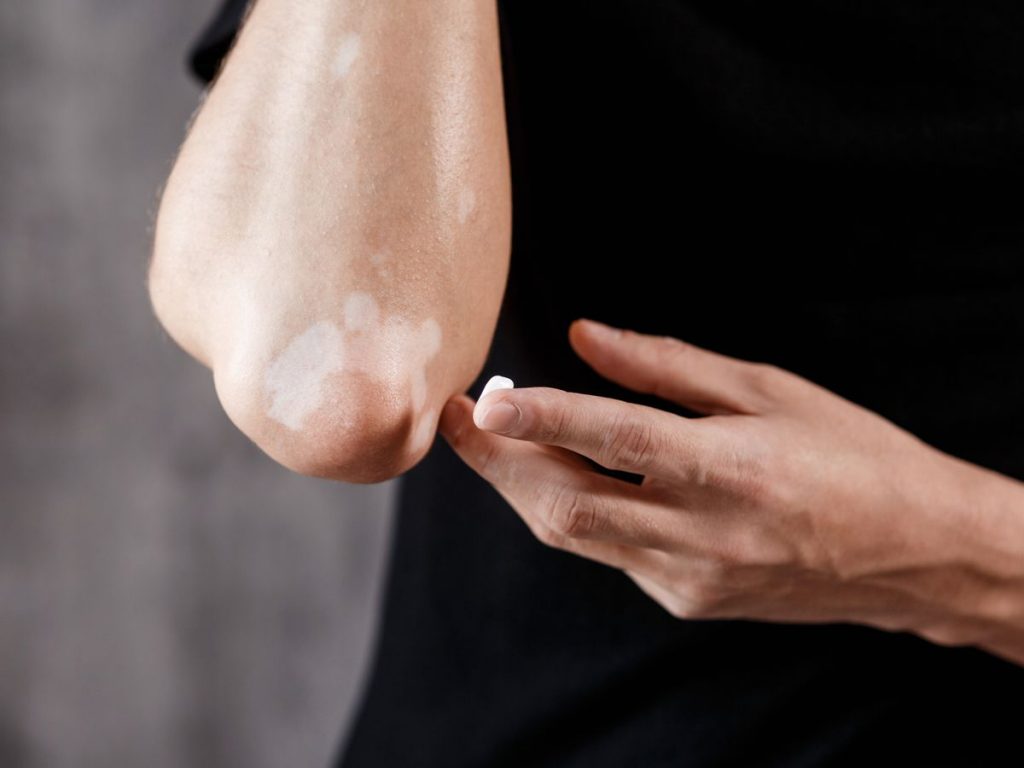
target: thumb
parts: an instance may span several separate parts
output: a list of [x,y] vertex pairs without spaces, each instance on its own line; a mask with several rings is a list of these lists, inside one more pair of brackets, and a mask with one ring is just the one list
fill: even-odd
[[770,365],[749,362],[719,354],[667,336],[649,335],[615,328],[590,320],[576,320],[569,329],[570,344],[578,355],[600,375],[634,391],[657,396],[703,414],[758,413],[766,410],[774,400],[779,377],[785,376],[784,372]]

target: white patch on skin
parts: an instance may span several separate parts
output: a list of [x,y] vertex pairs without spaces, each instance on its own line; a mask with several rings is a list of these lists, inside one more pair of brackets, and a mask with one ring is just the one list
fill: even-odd
[[358,34],[354,33],[350,33],[345,36],[340,44],[333,63],[332,70],[334,75],[339,79],[343,79],[348,76],[352,67],[359,56],[361,47],[361,40]]
[[428,439],[432,428],[419,423],[430,414],[425,412],[429,393],[427,367],[442,347],[442,330],[435,318],[426,318],[417,327],[400,315],[384,316],[376,299],[367,292],[352,292],[341,305],[341,327],[330,321],[320,321],[292,340],[265,371],[264,388],[270,401],[268,415],[291,430],[301,430],[307,417],[323,405],[327,376],[344,371],[362,374],[382,382],[400,382],[407,389],[416,422],[413,439],[420,439],[419,432],[426,429]]
[[379,306],[375,299],[367,293],[361,292],[356,292],[349,295],[344,304],[343,311],[346,330],[353,333],[372,331],[378,324],[380,312]]
[[412,403],[414,410],[418,412],[425,406],[428,392],[428,382],[426,372],[427,366],[440,350],[442,338],[442,331],[440,326],[434,318],[428,318],[421,323],[416,335],[414,349],[409,351],[416,356],[416,367],[412,375],[411,389]]
[[396,315],[385,318],[376,336],[375,346],[383,357],[399,367],[384,372],[399,375],[404,371],[414,367],[419,363],[414,350],[414,338],[410,328],[410,324],[402,317]]
[[391,278],[390,259],[389,254],[385,251],[381,251],[370,256],[370,262],[380,277],[386,280]]
[[437,415],[431,411],[421,416],[415,428],[411,439],[411,443],[410,447],[413,452],[418,452],[428,447],[435,430]]
[[432,359],[440,350],[442,338],[442,331],[440,326],[434,318],[428,318],[420,325],[418,342],[427,360]]
[[265,374],[264,387],[271,401],[268,411],[269,416],[290,429],[298,431],[308,416],[319,408],[323,401],[325,379],[331,374],[343,369],[345,364],[345,347],[343,335],[336,325],[328,321],[322,321],[315,324],[294,339],[275,359],[268,367]]
[[459,193],[457,207],[457,214],[459,223],[464,224],[476,208],[476,196],[472,189],[468,187],[463,187]]

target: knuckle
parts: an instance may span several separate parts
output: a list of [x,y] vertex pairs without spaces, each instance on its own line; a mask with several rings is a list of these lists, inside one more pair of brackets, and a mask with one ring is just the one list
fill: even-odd
[[761,405],[769,404],[806,394],[806,389],[802,386],[808,382],[792,372],[770,363],[748,363],[747,376],[748,386]]
[[547,407],[546,416],[548,417],[554,437],[561,438],[565,438],[569,436],[571,432],[573,420],[573,415],[571,411],[568,407],[551,404]]
[[980,602],[980,614],[989,620],[990,625],[1001,626],[1024,625],[1024,608],[1015,594],[1000,591],[992,594]]
[[519,431],[531,433],[541,439],[557,440],[567,436],[572,425],[572,414],[558,396],[564,394],[560,391],[551,391],[537,392],[534,397],[530,399],[528,407],[523,409],[524,413],[523,422]]
[[954,647],[966,644],[960,634],[947,627],[941,626],[934,626],[921,630],[920,634],[931,643],[945,647]]
[[571,538],[589,535],[595,529],[595,522],[594,499],[592,495],[570,486],[561,486],[553,494],[548,510],[547,519],[551,528],[559,535]]
[[564,548],[565,538],[551,529],[543,525],[536,523],[528,523],[529,527],[535,538],[543,544],[549,547],[561,549]]
[[719,465],[718,471],[714,473],[724,490],[749,505],[758,508],[771,506],[776,495],[774,475],[766,465],[766,460],[748,446],[734,448],[728,452]]
[[660,336],[655,343],[655,355],[659,363],[666,368],[678,364],[683,356],[690,350],[690,346],[681,340],[670,336]]
[[678,594],[678,608],[682,614],[681,618],[711,618],[715,616],[715,611],[721,600],[719,591],[713,585],[702,583],[689,585]]
[[693,619],[700,618],[700,614],[698,604],[688,592],[674,592],[671,598],[667,601],[666,608],[672,616],[678,619]]
[[[684,366],[684,358],[689,354],[691,349],[690,345],[674,337],[668,336],[660,336],[652,341],[653,370],[668,372],[672,371],[677,372]],[[646,387],[654,396],[665,397],[664,389],[665,385],[663,377],[652,375]]]
[[673,609],[682,618],[703,618],[710,619],[724,617],[727,606],[743,589],[736,581],[736,565],[730,557],[720,553],[711,554],[694,561],[684,574],[676,575],[668,589],[674,601]]
[[620,416],[609,432],[603,448],[603,458],[611,462],[623,463],[634,467],[647,467],[657,452],[657,439],[655,430],[650,422],[637,418],[633,415]]
[[753,392],[761,398],[770,401],[776,398],[780,392],[785,371],[772,364],[766,363],[749,363],[747,371],[748,384]]

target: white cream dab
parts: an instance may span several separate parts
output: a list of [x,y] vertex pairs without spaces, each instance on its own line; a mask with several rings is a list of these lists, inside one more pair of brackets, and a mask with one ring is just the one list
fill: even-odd
[[459,193],[457,207],[457,214],[459,223],[464,224],[476,208],[476,196],[472,189],[468,187],[463,187]]
[[491,377],[485,385],[478,399],[478,403],[487,395],[495,390],[510,389],[514,389],[514,382],[510,379],[501,375],[496,375]]
[[324,384],[327,376],[344,368],[345,354],[343,335],[336,325],[327,320],[315,324],[294,339],[267,368],[264,381],[265,389],[271,400],[267,415],[295,431],[301,428],[306,417],[320,407],[324,393]]
[[349,33],[344,38],[340,44],[334,60],[332,69],[334,74],[337,78],[345,78],[349,73],[356,60],[359,56],[361,47],[361,40],[359,35],[355,33]]

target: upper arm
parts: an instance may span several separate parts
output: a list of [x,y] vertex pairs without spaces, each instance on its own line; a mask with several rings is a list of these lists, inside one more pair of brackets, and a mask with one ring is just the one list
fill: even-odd
[[473,13],[455,12],[465,2],[444,2],[449,14],[411,3],[402,14],[386,8],[300,20],[284,1],[263,0],[254,12],[194,124],[169,179],[158,217],[149,288],[158,317],[184,348],[213,369],[218,396],[231,419],[273,458],[301,472],[359,481],[382,479],[402,472],[426,451],[442,404],[478,376],[491,340],[507,276],[511,231],[511,199],[494,0],[477,3]]

